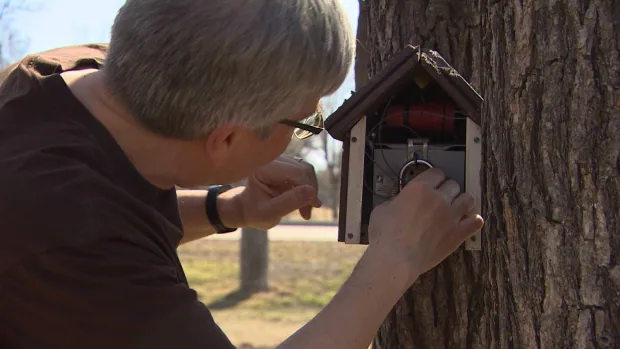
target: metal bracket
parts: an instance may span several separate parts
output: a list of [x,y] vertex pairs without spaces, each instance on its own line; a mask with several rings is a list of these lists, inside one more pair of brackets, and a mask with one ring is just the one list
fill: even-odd
[[408,139],[407,142],[407,161],[410,161],[414,159],[415,151],[414,143],[414,139]]
[[428,156],[429,150],[428,144],[429,140],[424,138],[419,138],[415,139],[407,139],[407,160],[410,161],[416,159],[428,160]]
[[[465,181],[466,191],[472,195],[476,201],[476,205],[475,209],[477,213],[481,214],[481,200],[482,200],[480,179],[481,177],[481,162],[482,158],[481,135],[480,126],[469,118],[467,118],[466,129],[466,153],[465,176]],[[482,249],[481,232],[480,230],[464,243],[466,250],[474,251],[478,251]]]

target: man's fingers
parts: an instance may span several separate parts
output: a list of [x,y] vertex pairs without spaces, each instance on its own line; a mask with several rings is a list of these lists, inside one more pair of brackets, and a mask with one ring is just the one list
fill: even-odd
[[452,203],[459,195],[461,193],[460,188],[457,182],[453,180],[446,180],[438,189],[439,193],[441,194],[448,203]]
[[459,221],[459,226],[467,231],[471,231],[468,234],[470,235],[476,232],[482,228],[484,224],[484,220],[479,214],[475,213],[470,213],[462,218],[460,222]]
[[299,211],[301,216],[306,220],[310,220],[313,206],[305,206],[299,209]]
[[443,171],[437,168],[433,168],[426,170],[411,180],[408,184],[413,183],[423,183],[434,189],[439,187],[446,179],[446,177]]
[[460,244],[469,238],[483,227],[484,223],[483,218],[479,215],[475,213],[470,213],[462,218],[458,226],[457,232],[454,238],[458,240],[458,244]]
[[295,157],[286,155],[280,155],[276,160],[276,161],[280,161],[292,164],[298,164],[303,162],[303,159],[299,157]]
[[[304,161],[299,161],[286,156],[282,156],[264,167],[256,173],[257,178],[271,189],[278,192],[276,188],[288,190],[296,186],[305,185],[310,185],[314,187],[318,190],[318,180],[313,166]],[[314,207],[321,207],[322,203],[318,199],[311,204]]]
[[282,217],[292,212],[303,208],[307,206],[311,206],[316,198],[316,189],[309,185],[301,185],[285,192],[267,201],[260,209],[260,214],[271,217]]
[[[313,186],[318,190],[318,180],[313,166],[299,158],[294,158],[287,156],[281,156],[276,161],[284,166],[282,168],[288,171],[283,171],[282,175],[286,175],[289,180],[291,187],[305,184]],[[307,209],[309,218],[312,207],[319,208],[322,206],[322,202],[317,197]]]
[[284,161],[276,160],[266,166],[261,173],[259,171],[261,182],[266,182],[275,186],[282,186],[286,185],[295,186],[303,184],[312,184],[310,183],[305,183],[304,172],[300,166],[293,163],[289,163]]
[[470,213],[474,209],[475,205],[475,198],[471,194],[467,193],[462,193],[457,196],[452,203],[452,205],[456,213],[464,216]]

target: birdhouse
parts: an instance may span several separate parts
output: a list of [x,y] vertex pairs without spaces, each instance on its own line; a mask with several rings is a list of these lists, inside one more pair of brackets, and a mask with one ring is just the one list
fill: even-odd
[[[408,46],[327,118],[324,126],[331,136],[343,142],[339,228],[338,241],[350,244],[368,244],[368,226],[370,215],[374,207],[394,197],[410,180],[423,171],[433,167],[441,168],[448,177],[457,181],[462,190],[472,194],[476,199],[479,213],[481,198],[480,178],[481,162],[480,110],[483,99],[456,70],[452,67],[435,51]],[[467,250],[481,250],[481,238],[479,232],[464,244]]]

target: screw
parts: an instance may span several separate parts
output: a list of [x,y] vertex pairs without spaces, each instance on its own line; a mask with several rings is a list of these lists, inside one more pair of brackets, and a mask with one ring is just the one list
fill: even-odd
[[474,140],[475,143],[480,143],[481,139],[479,137],[475,137]]
[[352,137],[351,141],[354,143],[357,142],[357,137]]
[[355,236],[351,233],[350,233],[346,236],[350,239],[351,239]]

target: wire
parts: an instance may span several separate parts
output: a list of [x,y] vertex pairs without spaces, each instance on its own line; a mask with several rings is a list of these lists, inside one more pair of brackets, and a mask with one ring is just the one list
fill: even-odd
[[[393,97],[387,104],[377,125],[379,126],[378,133],[377,131],[379,145],[382,147],[383,143],[381,139],[382,135],[383,125],[384,122],[387,118],[387,112],[393,100]],[[389,164],[385,155],[383,148],[380,148],[380,153],[385,163],[394,177],[398,179],[399,176]]]
[[[378,127],[383,123],[385,119],[383,118],[367,133],[366,140],[366,148],[364,152],[366,157],[370,160],[373,165],[377,167],[386,174],[389,173],[379,163],[375,161],[374,157],[374,153],[370,155],[368,150],[374,150],[373,142],[370,138]],[[391,196],[383,194],[376,192],[367,182],[365,177],[363,182],[366,189],[374,195],[387,199],[391,199]],[[395,175],[395,177],[391,177],[387,176],[388,179],[392,181],[395,186],[398,187],[399,180],[398,179],[398,175]],[[385,114],[392,100],[390,100],[383,114]],[[384,157],[384,159],[386,166],[388,163]],[[380,152],[383,154],[383,151]]]
[[[392,197],[387,195],[386,195],[376,192],[367,182],[365,177],[363,182],[366,189],[374,195],[380,196],[380,197],[388,199]],[[387,173],[387,171],[378,163],[374,161],[374,160],[366,150],[365,152],[365,156],[376,166],[385,173]],[[392,181],[397,188],[399,184],[399,182],[397,178],[396,178],[386,177]],[[369,147],[372,149],[372,146]]]
[[[404,124],[385,125],[384,123],[389,117],[402,114],[398,112],[388,114],[387,112],[394,98],[391,98],[386,105],[379,120],[367,134],[366,141],[367,148],[364,152],[366,157],[377,167],[386,174],[389,172],[374,160],[374,153],[372,157],[368,151],[368,146],[371,150],[374,150],[374,143],[370,138],[377,132],[377,139],[381,148],[378,148],[385,163],[393,177],[387,176],[398,188],[400,181],[399,175],[389,164],[384,152],[382,140],[382,132],[384,128],[391,128],[393,127],[404,128],[408,130],[416,137],[421,138],[419,134],[410,127]],[[459,120],[467,119],[467,115],[465,112],[455,109],[454,114],[461,115],[465,115],[461,117],[448,117],[441,113],[422,110],[409,110],[409,112],[421,113],[426,116],[432,116],[440,118]],[[374,195],[389,199],[391,198],[391,196],[378,193],[367,183],[366,178],[363,181],[364,188]]]
[[[371,161],[371,162],[385,173],[387,173],[387,172],[379,163],[374,160],[374,157],[370,156],[367,151],[365,154]],[[395,184],[398,184],[398,179],[396,178],[387,177]],[[371,148],[372,150],[372,145]]]

